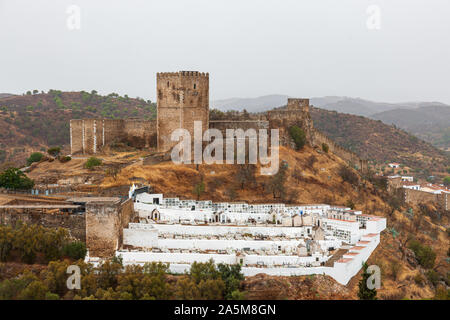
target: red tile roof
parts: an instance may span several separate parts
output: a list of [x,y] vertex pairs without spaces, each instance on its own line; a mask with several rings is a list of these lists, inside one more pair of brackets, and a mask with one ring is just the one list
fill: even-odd
[[347,263],[353,260],[354,259],[348,258],[342,258],[337,261],[339,263]]

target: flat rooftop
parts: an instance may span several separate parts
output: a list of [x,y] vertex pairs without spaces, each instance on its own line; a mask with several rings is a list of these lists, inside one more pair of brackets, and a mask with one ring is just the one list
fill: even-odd
[[52,205],[40,204],[36,204],[34,205],[0,205],[0,209],[76,209],[81,207],[78,205]]
[[117,197],[72,197],[74,198],[69,198],[65,201],[76,203],[80,203],[99,202],[106,202],[113,203],[120,202],[121,200],[121,198]]

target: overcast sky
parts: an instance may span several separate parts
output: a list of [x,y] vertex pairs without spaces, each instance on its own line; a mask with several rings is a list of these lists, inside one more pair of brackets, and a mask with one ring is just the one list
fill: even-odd
[[[450,0],[312,0],[308,1],[290,0],[124,0],[120,1],[106,0],[67,1],[63,0],[0,0],[0,92],[19,93],[35,89],[42,90],[55,89],[77,91],[94,89],[102,93],[114,92],[155,100],[156,72],[187,70],[196,70],[210,73],[210,100],[237,97],[253,97],[270,94],[284,94],[303,97],[342,95],[389,102],[414,101],[440,101],[450,104]],[[71,4],[80,8],[80,29],[69,29],[68,24],[76,27],[76,19],[66,11]],[[380,20],[372,10],[367,8],[376,4],[380,10]]]

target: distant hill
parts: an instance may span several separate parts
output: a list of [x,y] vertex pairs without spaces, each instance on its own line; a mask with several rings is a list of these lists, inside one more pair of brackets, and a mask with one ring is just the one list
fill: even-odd
[[422,139],[432,143],[434,145],[446,149],[450,148],[450,106],[439,104],[437,105],[424,106],[414,109],[396,109],[383,112],[372,115],[371,118],[383,121],[384,123],[393,124],[413,134]]
[[260,112],[269,110],[286,104],[288,96],[284,95],[268,95],[255,98],[233,98],[221,100],[216,100],[211,102],[211,108],[218,109],[222,111],[235,110],[241,111],[245,109],[249,112]]
[[0,162],[12,162],[18,165],[24,164],[25,160],[32,151],[46,150],[50,146],[66,146],[66,152],[69,152],[68,144],[70,143],[69,123],[70,119],[89,118],[126,118],[137,117],[147,119],[154,118],[156,114],[156,104],[140,99],[134,99],[127,96],[122,97],[114,93],[104,96],[99,95],[96,91],[89,92],[63,92],[56,90],[50,90],[49,93],[32,94],[8,96],[0,99]]
[[[377,102],[356,98],[341,96],[326,96],[324,97],[316,97],[310,98],[310,103],[316,107],[328,110],[357,115],[368,116],[391,110],[400,109],[413,109],[432,106],[447,106],[438,102],[417,102],[391,103]],[[276,94],[274,95],[269,95],[252,98],[233,98],[221,100],[216,100],[211,102],[211,108],[215,108],[223,111],[232,110],[241,111],[245,109],[249,112],[261,112],[285,105],[289,96]]]
[[[47,93],[10,96],[0,99],[0,162],[13,162],[18,165],[23,164],[32,151],[46,150],[49,146],[62,146],[66,148],[65,152],[69,153],[69,119],[86,118],[128,118],[135,117],[150,119],[156,117],[156,104],[142,99],[135,99],[113,93],[105,96],[100,95],[95,92],[64,92],[52,90]],[[315,126],[341,145],[357,153],[362,157],[380,162],[391,161],[398,161],[415,168],[441,169],[447,158],[438,150],[431,145],[399,129],[376,120],[317,108],[311,108],[311,112]],[[281,106],[286,104],[286,96],[269,96],[261,101],[271,101],[275,104],[283,99]],[[341,97],[326,97],[318,102],[334,104]]]
[[374,161],[379,164],[392,161],[399,162],[415,169],[426,169],[431,172],[444,172],[446,168],[450,165],[450,159],[443,152],[432,145],[402,130],[379,121],[360,116],[353,115],[315,108],[311,108],[311,115],[314,122],[314,126],[324,133],[340,145],[358,154],[363,158]]
[[[442,149],[446,149],[450,150],[450,133],[448,113],[449,106],[439,102],[415,102],[393,103],[376,102],[364,99],[341,96],[326,96],[324,97],[315,97],[310,99],[311,105],[322,109],[355,115],[363,116],[382,121],[387,124],[393,124],[401,128]],[[287,95],[269,95],[255,98],[236,98],[213,101],[211,103],[211,107],[224,111],[231,110],[236,110],[241,111],[245,109],[249,112],[260,112],[265,111],[285,105],[288,97]]]
[[0,99],[12,96],[15,96],[13,94],[5,93],[0,93]]

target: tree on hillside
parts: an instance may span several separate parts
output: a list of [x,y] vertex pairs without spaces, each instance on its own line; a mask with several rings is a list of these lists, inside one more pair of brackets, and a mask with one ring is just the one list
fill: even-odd
[[250,183],[250,184],[255,182],[256,166],[257,165],[251,164],[240,164],[239,166],[238,164],[238,169],[237,173],[235,177],[237,182],[241,187],[242,191],[243,190],[246,184]]
[[240,283],[244,280],[244,276],[241,272],[241,265],[237,264],[231,265],[221,263],[217,265],[218,270],[221,278],[225,284],[225,299],[234,299],[239,296],[240,290],[239,292]]
[[31,189],[34,185],[34,181],[27,177],[23,172],[16,168],[9,168],[0,174],[0,187],[16,190],[23,189],[21,190]]
[[448,176],[444,178],[443,181],[444,186],[450,186],[450,176]]
[[202,179],[202,181],[198,183],[194,186],[193,193],[197,196],[197,200],[200,200],[200,196],[204,193],[205,189],[205,185],[203,181]]
[[306,135],[304,131],[300,128],[297,126],[295,125],[289,128],[289,133],[292,139],[293,139],[296,146],[296,149],[299,150],[303,148],[306,143]]
[[283,160],[281,164],[280,165],[278,172],[273,176],[271,178],[268,184],[268,188],[272,193],[274,198],[283,198],[285,194],[285,183],[287,179],[287,170],[288,166],[286,161]]
[[368,267],[367,263],[364,262],[363,266],[363,270],[362,277],[359,282],[358,287],[359,289],[358,294],[358,298],[361,300],[376,300],[377,298],[377,292],[375,288],[370,290],[367,286],[367,281],[371,275],[367,271]]
[[236,188],[233,186],[232,186],[225,190],[225,195],[230,201],[234,201],[238,196],[237,191],[236,193]]
[[338,173],[344,181],[350,183],[351,185],[355,185],[359,182],[359,178],[357,174],[349,167],[345,165],[341,165],[339,168]]

